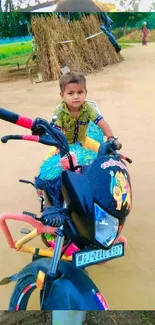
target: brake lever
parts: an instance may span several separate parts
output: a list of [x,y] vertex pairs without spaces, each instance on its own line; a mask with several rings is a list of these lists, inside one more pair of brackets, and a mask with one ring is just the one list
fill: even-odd
[[58,147],[58,145],[57,141],[53,139],[54,140],[51,140],[49,135],[45,134],[46,135],[43,135],[39,137],[39,143],[40,143],[52,146]]
[[117,149],[112,148],[115,146],[115,142],[118,138],[119,137],[115,137],[112,141],[109,141],[111,145],[111,146],[110,150],[113,155],[119,157],[124,160],[131,164],[132,162],[133,161],[129,158],[121,154],[117,153],[116,149],[117,150],[120,150],[122,147],[122,145],[120,149],[115,148]]
[[37,142],[47,145],[54,146],[58,147],[57,146],[58,144],[56,140],[53,139],[51,140],[49,135],[46,134],[41,136],[34,135],[30,136],[26,135],[8,135],[1,138],[1,142],[3,143],[7,143],[8,140],[25,140]]
[[34,188],[35,187],[34,183],[30,181],[22,179],[19,179],[19,182],[27,184],[31,184]]
[[3,143],[7,143],[9,139],[10,141],[11,139],[14,140],[22,140],[22,136],[20,135],[6,135],[8,136],[4,136],[1,138],[1,142]]
[[121,158],[131,164],[132,162],[133,161],[129,158],[123,155],[120,155]]

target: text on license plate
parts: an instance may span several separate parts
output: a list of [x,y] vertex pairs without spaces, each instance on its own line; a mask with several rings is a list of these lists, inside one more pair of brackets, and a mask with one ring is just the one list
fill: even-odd
[[88,266],[94,264],[95,264],[109,260],[120,257],[124,256],[124,243],[118,243],[120,244],[115,244],[111,249],[107,250],[98,249],[96,250],[83,251],[77,252],[74,254],[73,263],[75,267],[79,267]]

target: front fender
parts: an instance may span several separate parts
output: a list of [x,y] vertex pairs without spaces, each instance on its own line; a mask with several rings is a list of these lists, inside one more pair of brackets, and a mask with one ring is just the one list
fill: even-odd
[[21,280],[21,279],[30,275],[38,276],[37,275],[40,269],[41,270],[44,272],[47,272],[48,267],[51,260],[50,258],[43,258],[34,261],[27,265],[21,270],[17,273],[8,277],[3,278],[0,282],[0,285],[4,285],[9,283],[11,282],[15,282]]
[[[60,260],[58,269],[61,275],[60,277],[56,279],[53,283],[47,299],[45,299],[42,308],[44,310],[101,310],[106,309],[106,301],[103,295],[101,303],[101,296],[99,300],[97,293],[99,293],[99,289],[95,285],[84,270],[74,268],[71,262],[64,261]],[[0,284],[4,284],[8,283],[12,281],[18,281],[28,276],[32,275],[36,277],[40,269],[41,270],[46,273],[50,269],[51,259],[49,258],[42,258],[32,262],[26,266],[18,273],[11,276],[2,280]]]

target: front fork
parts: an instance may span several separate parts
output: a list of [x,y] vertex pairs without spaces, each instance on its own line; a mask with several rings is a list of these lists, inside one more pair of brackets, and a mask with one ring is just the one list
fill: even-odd
[[[57,274],[58,264],[61,257],[61,254],[64,242],[64,238],[63,225],[62,226],[58,228],[56,232],[57,236],[54,250],[53,255],[53,257],[51,261],[51,265],[49,270],[49,274],[55,277]],[[67,206],[65,201],[62,208],[66,208]]]
[[[51,292],[53,285],[54,280],[59,276],[58,271],[58,264],[61,257],[62,247],[63,249],[64,240],[63,225],[62,226],[58,228],[56,232],[57,234],[57,236],[55,246],[51,263],[49,270],[46,275],[46,276],[43,289],[43,293],[41,301],[41,309],[45,310],[44,309],[44,301],[47,301],[49,296],[51,296],[50,292]],[[66,208],[66,203],[64,203],[63,207]]]

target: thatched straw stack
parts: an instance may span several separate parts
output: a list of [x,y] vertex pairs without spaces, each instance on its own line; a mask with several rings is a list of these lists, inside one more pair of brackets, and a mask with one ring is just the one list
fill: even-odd
[[[61,74],[61,68],[63,64],[67,65],[72,70],[81,71],[86,74],[102,69],[105,65],[113,64],[121,61],[122,59],[121,55],[116,53],[114,48],[104,33],[87,41],[85,38],[95,33],[100,32],[100,23],[97,17],[92,15],[79,21],[73,21],[73,23],[69,24],[66,19],[59,20],[55,15],[52,15],[47,17],[40,16],[35,16],[32,20],[32,26],[35,37],[40,59],[40,66],[44,81],[57,80]],[[73,42],[60,44],[61,41],[66,41],[68,40],[73,40]]]
[[[131,30],[131,32],[125,36],[121,37],[120,40],[122,42],[131,42],[132,44],[132,40],[134,42],[141,42],[142,37],[142,33],[141,29],[137,29],[139,30]],[[155,42],[155,28],[154,30],[150,30],[149,35],[149,42]]]

